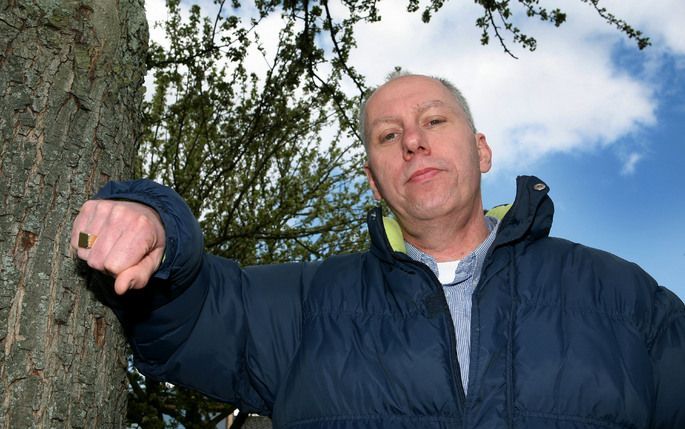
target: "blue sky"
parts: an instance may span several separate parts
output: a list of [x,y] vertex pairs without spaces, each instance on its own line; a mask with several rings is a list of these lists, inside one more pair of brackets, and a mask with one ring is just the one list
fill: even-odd
[[382,25],[369,25],[360,32],[358,53],[351,60],[371,81],[381,83],[390,66],[398,65],[413,71],[447,77],[463,90],[470,102],[478,129],[486,134],[494,152],[494,168],[483,180],[484,205],[489,206],[514,200],[514,177],[523,174],[537,175],[549,184],[556,209],[552,234],[608,251],[640,265],[662,284],[685,299],[685,229],[680,220],[685,209],[685,95],[685,36],[681,28],[685,15],[684,3],[672,1],[648,2],[629,0],[621,2],[603,0],[602,4],[650,36],[654,46],[640,52],[632,41],[602,22],[590,6],[577,2],[565,2],[559,6],[569,13],[568,22],[558,29],[542,23],[521,22],[521,28],[538,39],[538,49],[532,53],[510,44],[518,60],[504,54],[496,41],[483,48],[473,23],[479,10],[469,2],[449,2],[429,26],[421,24],[418,16],[407,15],[399,8],[383,15]]
[[[404,2],[381,1],[382,22],[357,27],[357,48],[349,59],[370,85],[380,84],[395,65],[419,73],[439,75],[449,79],[462,89],[471,105],[477,127],[486,135],[494,153],[494,168],[483,180],[484,203],[486,207],[514,200],[514,177],[523,174],[537,175],[549,184],[556,211],[552,235],[609,251],[638,264],[685,300],[685,230],[680,221],[685,211],[685,137],[685,32],[681,29],[685,18],[685,2],[674,0],[647,2],[643,0],[603,0],[601,4],[651,37],[654,45],[641,52],[622,34],[603,22],[589,5],[579,2],[546,1],[542,4],[550,9],[557,5],[568,13],[568,21],[559,28],[527,20],[519,22],[523,31],[538,38],[538,49],[532,53],[510,43],[517,60],[505,54],[494,38],[489,46],[479,45],[479,30],[473,26],[480,10],[471,2],[452,0],[426,26],[417,14],[407,14]],[[267,18],[260,33],[266,44],[277,39],[278,16]],[[145,0],[150,21],[165,19],[161,0]],[[152,38],[159,39],[158,30],[151,30]]]
[[[656,111],[657,122],[653,125],[619,138],[612,148],[599,149],[586,153],[556,154],[542,159],[529,169],[550,183],[552,197],[556,203],[555,224],[551,234],[612,252],[626,259],[637,263],[663,285],[670,288],[685,300],[685,228],[680,221],[685,207],[685,181],[682,176],[685,162],[685,79],[671,75],[668,88],[659,95],[659,104]],[[623,172],[624,162],[619,155],[623,147],[637,146],[641,157],[631,172]],[[500,179],[487,184],[486,194],[498,194],[493,188],[500,186]],[[639,56],[631,61],[639,62]]]

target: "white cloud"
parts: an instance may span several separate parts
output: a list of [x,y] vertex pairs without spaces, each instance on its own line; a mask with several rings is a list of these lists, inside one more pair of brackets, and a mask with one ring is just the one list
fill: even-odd
[[633,152],[628,155],[624,161],[623,166],[621,172],[622,175],[632,175],[635,171],[636,165],[643,157],[640,153]]
[[[519,23],[523,31],[538,38],[538,49],[531,53],[510,42],[509,46],[520,59],[515,60],[505,54],[493,36],[488,46],[480,46],[480,30],[475,27],[475,21],[480,11],[478,5],[454,0],[446,3],[429,24],[422,24],[419,14],[408,14],[404,6],[393,2],[380,2],[382,21],[358,26],[356,36],[358,47],[351,56],[351,63],[365,76],[369,85],[380,84],[395,65],[411,71],[444,76],[461,88],[469,100],[478,128],[486,134],[494,151],[494,170],[523,172],[550,154],[588,151],[616,146],[622,139],[657,123],[659,76],[665,53],[685,64],[685,43],[680,27],[685,14],[685,3],[680,0],[662,0],[658,3],[638,0],[607,0],[600,4],[651,36],[655,46],[644,53],[641,73],[630,72],[617,63],[614,54],[617,46],[625,46],[636,51],[634,43],[602,20],[592,7],[579,1],[556,3],[568,13],[568,21],[559,28],[525,18]],[[261,39],[270,52],[274,52],[282,20],[275,14],[266,18],[259,28]],[[166,12],[163,0],[146,0],[149,21],[164,19]],[[267,63],[257,52],[249,57],[248,66],[260,74],[266,71]],[[160,41],[160,31],[151,27],[151,37]],[[335,14],[341,11],[339,4],[331,6]],[[556,6],[552,0],[545,4],[549,9]]]
[[145,0],[145,7],[151,41],[155,41],[163,46],[168,47],[168,43],[165,36],[164,30],[156,23],[161,23],[167,19],[167,11],[165,3],[165,0]]
[[657,101],[654,87],[623,70],[612,62],[612,50],[623,36],[602,22],[593,9],[579,2],[577,7],[567,2],[562,5],[569,13],[569,22],[559,28],[529,20],[521,23],[522,30],[538,39],[538,48],[533,54],[513,44],[508,45],[520,59],[514,60],[503,52],[494,37],[488,46],[479,45],[480,34],[474,23],[479,11],[477,6],[462,2],[448,2],[428,26],[421,24],[418,15],[410,15],[401,8],[388,9],[389,4],[383,3],[381,23],[360,26],[357,39],[359,47],[352,57],[353,64],[375,84],[380,83],[393,66],[398,65],[415,72],[445,76],[461,88],[470,101],[477,127],[487,135],[494,152],[495,170],[522,170],[551,153],[585,151],[612,145],[618,140],[656,122]]
[[[158,23],[160,23],[167,19],[167,10],[165,4],[165,0],[145,0],[145,8],[149,31],[149,37],[151,42],[153,41],[165,47],[169,46],[164,30]],[[146,75],[144,83],[145,91],[145,97],[148,101],[152,98],[154,89],[154,77],[153,72],[149,71]]]

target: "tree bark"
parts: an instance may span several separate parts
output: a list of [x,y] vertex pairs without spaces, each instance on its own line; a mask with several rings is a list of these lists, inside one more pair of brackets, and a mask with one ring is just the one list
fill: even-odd
[[125,344],[118,323],[110,311],[97,301],[70,250],[69,244],[71,224],[81,204],[107,180],[131,177],[141,130],[141,108],[148,34],[143,0],[0,0],[0,428],[105,428],[125,426],[126,407]]

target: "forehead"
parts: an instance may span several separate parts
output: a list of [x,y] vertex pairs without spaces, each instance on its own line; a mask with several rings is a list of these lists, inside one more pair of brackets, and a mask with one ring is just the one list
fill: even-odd
[[399,114],[405,111],[420,111],[427,107],[439,106],[458,107],[458,103],[452,93],[442,83],[435,79],[422,76],[404,76],[393,80],[379,87],[368,100],[366,112],[367,120],[375,117]]

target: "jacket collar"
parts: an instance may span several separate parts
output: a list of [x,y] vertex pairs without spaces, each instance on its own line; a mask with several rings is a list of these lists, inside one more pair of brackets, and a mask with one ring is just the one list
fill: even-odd
[[[394,251],[392,246],[384,224],[382,210],[380,206],[376,206],[370,210],[367,215],[367,223],[371,241],[371,252],[381,259],[389,262],[393,260],[393,255]],[[393,237],[395,235],[392,231],[389,237]]]
[[[517,181],[517,190],[515,202],[503,217],[493,247],[530,237],[532,239],[540,238],[548,235],[551,228],[554,209],[552,201],[548,196],[549,188],[546,183],[534,176],[518,176]],[[399,226],[393,219],[384,218],[380,207],[376,207],[368,212],[367,222],[371,240],[371,251],[383,260],[390,261],[404,248],[404,243]]]
[[552,225],[554,210],[553,202],[548,195],[550,186],[535,176],[519,176],[516,181],[517,185],[516,199],[508,213],[502,219],[493,248],[502,244],[527,239],[537,239],[548,236]]

